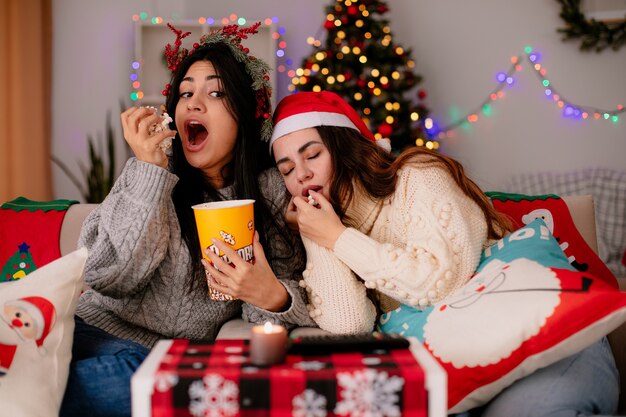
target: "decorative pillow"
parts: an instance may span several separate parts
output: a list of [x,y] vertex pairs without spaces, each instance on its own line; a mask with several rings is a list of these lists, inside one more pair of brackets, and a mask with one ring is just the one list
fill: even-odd
[[605,264],[589,246],[579,232],[574,223],[567,205],[559,196],[550,194],[531,196],[519,194],[496,192],[486,192],[492,201],[494,206],[497,210],[510,216],[517,229],[537,218],[543,218],[552,235],[556,238],[571,264],[579,271],[586,272],[604,280],[615,288],[619,286],[614,275]]
[[84,267],[88,251],[83,247],[38,269],[19,280],[0,283],[0,401],[3,416],[58,416],[59,410],[67,382],[73,337],[75,308],[82,288]]
[[0,282],[17,280],[61,256],[59,240],[62,223],[67,210],[71,204],[78,203],[74,200],[57,200],[42,202],[29,200],[23,197],[19,197],[13,200],[3,203],[0,207],[0,252]]
[[538,219],[499,241],[484,251],[477,271],[468,283],[441,302],[422,310],[417,310],[405,305],[382,316],[379,325],[381,331],[417,337],[448,373],[448,412],[461,412],[485,404],[510,384],[540,368],[550,365],[589,346],[626,321],[626,295],[595,276],[575,270],[542,220]]

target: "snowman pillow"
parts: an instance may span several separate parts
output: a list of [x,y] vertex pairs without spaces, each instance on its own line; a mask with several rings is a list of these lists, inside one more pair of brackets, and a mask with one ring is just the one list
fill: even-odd
[[622,293],[604,280],[574,269],[542,219],[537,219],[484,250],[477,271],[467,284],[445,299],[421,311],[404,305],[382,316],[379,325],[381,331],[416,337],[445,369],[448,376],[448,408],[451,413],[461,412],[485,404],[510,384],[540,368],[550,365],[591,345],[626,321],[626,293]]
[[0,406],[2,415],[13,416],[58,416],[68,377],[74,326],[74,314],[83,283],[84,266],[87,258],[87,249],[83,248],[56,260],[18,279],[0,283]]
[[567,257],[569,262],[576,270],[587,273],[604,280],[615,288],[619,287],[616,277],[602,260],[589,246],[576,227],[568,207],[564,200],[559,196],[550,194],[533,196],[500,192],[487,192],[496,210],[507,215],[517,227],[521,227],[538,218],[542,219]]

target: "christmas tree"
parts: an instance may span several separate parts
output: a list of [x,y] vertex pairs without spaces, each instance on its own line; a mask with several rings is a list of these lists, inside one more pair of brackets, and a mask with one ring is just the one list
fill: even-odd
[[416,89],[422,78],[414,72],[415,63],[410,57],[412,51],[394,43],[389,23],[383,16],[390,10],[384,1],[370,0],[335,0],[326,9],[327,14],[325,23],[326,39],[323,45],[321,41],[309,37],[309,43],[315,47],[314,52],[303,60],[302,66],[295,71],[290,90],[307,91],[329,90],[339,94],[357,110],[377,139],[389,138],[393,151],[398,152],[409,146],[425,146],[432,149],[438,149],[438,143],[427,136],[432,121],[427,117],[429,111],[423,102],[427,93],[422,89]]
[[0,276],[0,282],[17,280],[36,270],[36,267],[29,249],[31,247],[24,242],[18,246],[18,249],[13,256],[10,257],[3,267]]

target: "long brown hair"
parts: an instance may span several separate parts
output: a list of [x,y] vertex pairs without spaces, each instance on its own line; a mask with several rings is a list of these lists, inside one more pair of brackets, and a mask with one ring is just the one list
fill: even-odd
[[408,164],[432,164],[446,169],[464,193],[476,203],[483,212],[488,228],[488,239],[500,239],[508,232],[513,231],[513,225],[509,217],[495,210],[487,197],[476,183],[466,176],[463,166],[452,158],[421,147],[408,148],[396,157],[360,135],[356,130],[343,127],[320,126],[316,128],[331,156],[333,167],[333,176],[330,193],[330,201],[341,218],[345,218],[345,211],[354,196],[354,179],[374,198],[383,199],[393,194],[396,186],[398,170]]
[[[278,227],[269,206],[275,203],[264,199],[257,180],[261,172],[275,164],[267,151],[267,144],[261,140],[262,118],[255,116],[257,100],[251,76],[246,72],[246,66],[235,58],[230,47],[221,42],[204,45],[190,54],[179,64],[170,81],[171,90],[166,101],[167,112],[174,117],[180,97],[180,85],[188,70],[195,62],[204,61],[211,63],[219,76],[225,97],[226,106],[237,123],[237,139],[232,153],[233,157],[223,173],[228,169],[227,184],[233,184],[236,198],[249,198],[255,200],[254,214],[261,242],[269,259],[273,257],[270,246],[266,244],[266,227]],[[180,179],[175,186],[172,197],[181,229],[181,235],[189,250],[194,274],[195,284],[206,285],[206,277],[204,269],[200,261],[202,257],[192,206],[203,202],[224,200],[223,196],[213,187],[200,170],[191,166],[184,155],[181,140],[174,140],[172,144],[171,169]],[[177,130],[175,122],[171,122],[170,129]]]

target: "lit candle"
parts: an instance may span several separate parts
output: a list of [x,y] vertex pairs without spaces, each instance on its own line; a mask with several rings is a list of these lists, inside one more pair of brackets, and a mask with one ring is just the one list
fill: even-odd
[[283,362],[285,357],[287,345],[287,332],[285,327],[267,322],[263,325],[253,326],[250,341],[250,359],[253,364],[258,365],[269,365]]

